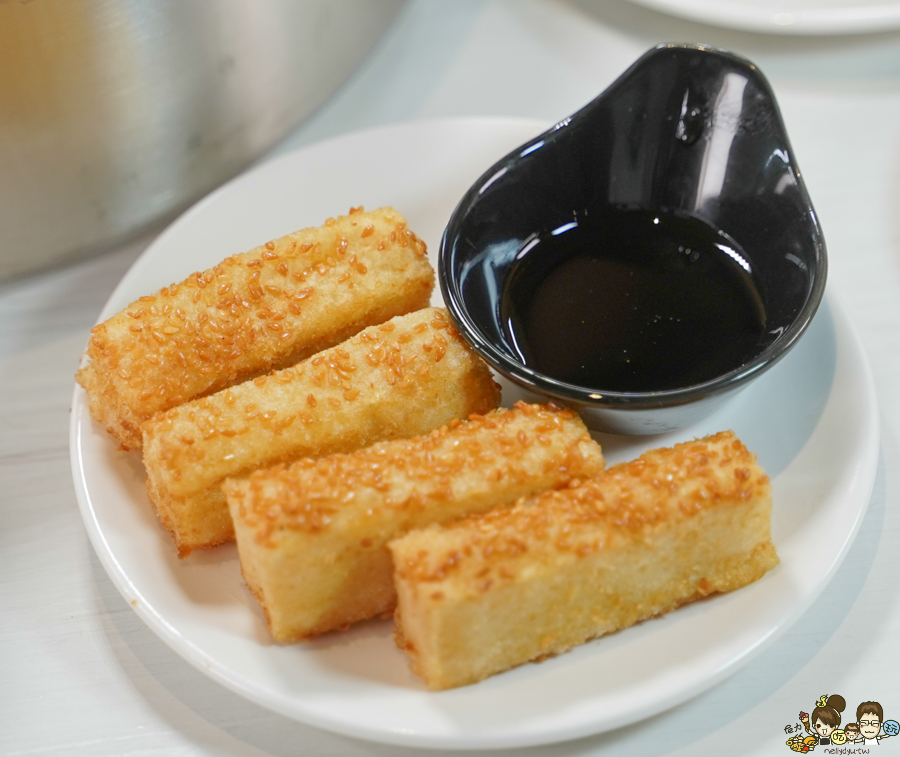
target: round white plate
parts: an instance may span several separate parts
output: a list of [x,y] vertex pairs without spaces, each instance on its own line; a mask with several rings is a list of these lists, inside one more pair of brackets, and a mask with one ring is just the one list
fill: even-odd
[[883,32],[900,27],[900,4],[894,0],[875,1],[871,0],[632,0],[635,4],[702,23],[749,31],[782,34],[813,35],[829,35]]
[[[878,455],[878,429],[873,385],[860,343],[833,297],[828,297],[807,334],[789,356],[714,415],[697,426],[655,438],[600,437],[611,463],[634,457],[646,449],[732,427],[758,456],[774,481],[773,537],[783,562],[759,582],[740,591],[698,603],[538,664],[526,665],[473,686],[439,693],[427,693],[393,643],[390,621],[374,621],[300,645],[273,645],[258,607],[244,585],[233,545],[178,559],[169,534],[158,524],[144,490],[144,474],[138,453],[125,453],[89,416],[83,391],[75,387],[71,428],[71,457],[75,484],[86,527],[99,558],[124,597],[163,640],[195,666],[237,693],[291,718],[343,734],[410,746],[469,748],[510,747],[556,742],[619,727],[676,705],[730,675],[798,617],[821,590],[848,549],[869,500]],[[236,179],[194,207],[162,234],[124,277],[100,315],[104,320],[138,297],[267,240],[346,211],[352,205],[395,205],[435,253],[442,230],[457,200],[487,166],[543,129],[541,122],[494,119],[469,119],[406,124],[343,137],[286,155]],[[515,391],[506,388],[504,402],[515,400]]]

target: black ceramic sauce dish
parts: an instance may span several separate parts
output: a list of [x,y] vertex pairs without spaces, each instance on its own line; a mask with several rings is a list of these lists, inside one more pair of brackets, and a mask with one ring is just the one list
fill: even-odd
[[796,164],[772,90],[754,64],[732,54],[700,46],[662,45],[648,52],[592,103],[497,162],[465,194],[448,223],[439,252],[439,276],[445,302],[462,333],[495,369],[519,385],[577,408],[593,429],[630,434],[660,433],[689,424],[711,412],[724,398],[781,359],[808,326],[822,298],[826,276],[826,245]]

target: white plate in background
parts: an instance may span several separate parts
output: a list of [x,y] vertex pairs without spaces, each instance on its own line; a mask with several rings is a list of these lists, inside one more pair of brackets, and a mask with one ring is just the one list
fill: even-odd
[[[873,383],[861,344],[835,298],[829,294],[806,335],[788,356],[710,418],[690,428],[653,438],[600,437],[610,463],[632,458],[646,449],[732,427],[772,475],[775,497],[773,537],[783,563],[753,586],[686,607],[538,664],[528,664],[470,687],[430,694],[408,669],[404,654],[394,646],[390,621],[372,621],[306,644],[283,646],[272,643],[259,608],[244,585],[233,544],[178,560],[171,538],[158,523],[144,491],[144,476],[139,454],[119,451],[113,439],[90,419],[83,390],[75,388],[71,426],[71,459],[76,490],[86,528],[105,570],[135,611],[168,645],[203,672],[239,694],[288,717],[338,733],[405,746],[456,748],[514,747],[555,742],[617,728],[675,706],[729,676],[800,616],[827,583],[854,538],[872,489],[878,454],[878,427]],[[133,300],[240,251],[362,204],[371,209],[389,203],[401,211],[435,256],[442,230],[460,196],[489,165],[545,128],[541,122],[503,119],[465,119],[404,124],[346,136],[288,154],[235,179],[183,215],[149,247],[119,284],[100,316],[105,320]],[[506,388],[503,404],[513,401],[515,392]]]
[[900,3],[894,1],[876,2],[869,0],[631,0],[636,4],[668,14],[707,24],[755,32],[804,35],[831,35],[885,32],[900,27]]

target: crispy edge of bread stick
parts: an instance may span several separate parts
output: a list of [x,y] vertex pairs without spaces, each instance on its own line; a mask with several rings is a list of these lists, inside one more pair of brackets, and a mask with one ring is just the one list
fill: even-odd
[[316,228],[304,229],[229,258],[214,267],[141,298],[93,329],[86,351],[87,364],[75,376],[86,391],[91,414],[126,448],[141,448],[140,424],[157,413],[246,379],[288,365],[341,342],[364,328],[428,305],[435,278],[423,243],[410,231],[404,218],[390,207],[364,213],[361,208]]
[[735,590],[760,578],[779,561],[770,537],[771,486],[755,458],[731,432],[725,432],[708,438],[648,452],[635,461],[608,469],[593,479],[453,523],[413,531],[391,543],[398,596],[397,641],[410,655],[412,668],[433,690],[470,684],[520,664],[562,652],[595,637],[611,633],[713,593]]

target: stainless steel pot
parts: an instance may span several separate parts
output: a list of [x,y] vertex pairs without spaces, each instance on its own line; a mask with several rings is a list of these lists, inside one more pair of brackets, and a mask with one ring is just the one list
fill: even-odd
[[401,0],[0,0],[0,279],[117,244],[179,210],[243,168],[277,142],[332,93],[380,37],[402,4]]

